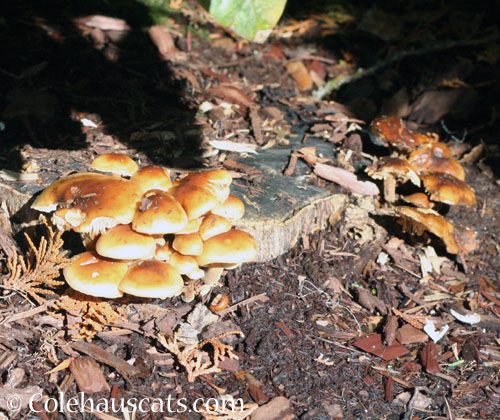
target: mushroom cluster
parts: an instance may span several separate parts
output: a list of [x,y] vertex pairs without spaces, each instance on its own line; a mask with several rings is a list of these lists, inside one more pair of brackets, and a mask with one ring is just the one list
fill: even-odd
[[72,288],[84,294],[107,298],[117,298],[127,294],[141,297],[166,298],[183,294],[188,301],[194,297],[193,289],[205,294],[219,278],[224,269],[231,269],[256,258],[257,242],[249,233],[233,228],[233,223],[242,217],[245,211],[243,202],[230,194],[231,175],[226,170],[211,170],[188,173],[172,181],[168,169],[158,166],[140,167],[128,156],[117,154],[107,154],[97,157],[92,163],[92,168],[98,172],[76,173],[57,180],[43,191],[32,204],[33,209],[44,212],[53,212],[52,221],[61,230],[72,230],[82,234],[87,251],[76,256],[71,265],[64,269],[64,277]]
[[[405,230],[421,235],[425,229],[441,238],[446,246],[447,252],[454,254],[466,251],[465,247],[461,245],[461,235],[457,233],[453,225],[437,212],[437,202],[451,205],[476,206],[476,198],[474,192],[465,182],[465,170],[453,156],[446,144],[439,142],[438,134],[423,134],[412,131],[405,127],[402,120],[392,117],[379,117],[373,121],[370,127],[370,133],[375,144],[391,148],[391,156],[379,159],[372,167],[367,168],[368,175],[375,179],[383,180],[385,201],[392,204],[400,200],[412,205],[393,207]],[[408,195],[397,197],[396,188],[398,183],[403,184],[409,181],[417,187],[423,186],[424,192],[418,191]]]

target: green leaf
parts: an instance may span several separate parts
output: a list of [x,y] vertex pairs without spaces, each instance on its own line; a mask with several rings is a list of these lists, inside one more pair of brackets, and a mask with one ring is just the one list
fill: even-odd
[[[269,35],[272,29],[278,22],[283,12],[287,0],[210,0],[207,8],[211,15],[220,23],[246,39],[256,42],[264,42]],[[201,3],[208,3],[207,0]]]

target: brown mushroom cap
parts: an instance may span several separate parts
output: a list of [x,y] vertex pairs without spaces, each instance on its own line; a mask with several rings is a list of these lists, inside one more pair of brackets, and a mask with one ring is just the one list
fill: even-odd
[[430,173],[428,172],[445,173],[463,181],[465,178],[465,171],[458,161],[451,157],[451,152],[445,144],[441,143],[432,143],[412,152],[407,160],[411,163],[418,173]]
[[175,296],[181,293],[183,286],[183,280],[178,270],[171,265],[162,261],[152,260],[144,260],[132,264],[118,286],[122,292],[136,296],[154,298],[165,298]]
[[202,240],[205,241],[211,237],[215,236],[228,231],[231,229],[232,225],[230,221],[224,217],[217,215],[213,214],[209,214],[204,217],[202,222],[199,228],[199,234]]
[[153,257],[156,249],[156,240],[151,236],[135,232],[130,225],[120,225],[110,229],[105,233],[100,236],[96,243],[96,250],[98,254],[108,258],[133,260],[136,259],[148,259]]
[[157,166],[148,166],[138,170],[131,178],[131,181],[137,184],[142,191],[145,192],[152,190],[157,190],[166,192],[172,187],[172,183],[170,178],[169,171],[165,168]]
[[396,211],[403,217],[403,228],[407,231],[421,235],[425,229],[442,239],[446,246],[447,253],[457,254],[459,250],[453,234],[454,233],[454,229],[453,225],[436,212],[430,209],[424,209],[405,206],[396,207]]
[[132,228],[138,232],[153,235],[174,233],[186,226],[188,221],[185,211],[179,203],[171,194],[155,190],[150,191],[142,198],[141,203],[134,216],[132,222]]
[[374,179],[384,179],[388,176],[393,176],[404,181],[410,180],[414,185],[420,186],[420,179],[412,165],[404,159],[393,157],[384,157],[378,161],[375,165],[367,169],[367,173]]
[[172,244],[172,246],[175,250],[184,255],[197,256],[202,254],[203,250],[203,242],[198,232],[188,234],[176,234]]
[[167,262],[169,261],[172,255],[175,251],[172,247],[172,245],[168,242],[167,241],[164,245],[158,246],[157,247],[155,253],[155,259]]
[[186,275],[189,278],[194,280],[202,278],[205,274],[205,272],[199,268],[196,260],[193,256],[183,255],[175,251],[171,256],[169,262],[174,267],[179,270],[180,274]]
[[175,180],[174,185],[178,187],[185,186],[194,186],[203,188],[216,197],[219,204],[223,203],[229,196],[229,187],[232,181],[232,178],[228,171],[221,169],[219,170],[209,170],[201,172],[190,172],[185,177]]
[[476,205],[476,199],[475,194],[471,188],[464,182],[444,173],[431,173],[421,176],[425,189],[430,195],[431,200],[437,201],[452,205],[459,205],[472,206]]
[[224,217],[232,222],[234,222],[242,218],[245,211],[245,207],[243,202],[238,198],[230,194],[229,196],[221,205],[216,207],[217,208],[212,209],[211,213],[220,216]]
[[176,232],[178,234],[186,234],[198,232],[203,219],[203,218],[199,217],[201,218],[196,218],[189,220],[186,226],[182,229]]
[[402,151],[407,152],[411,151],[423,144],[435,142],[436,138],[429,136],[407,129],[401,119],[390,117],[378,117],[371,123],[370,130],[373,134],[382,140],[382,142]]
[[122,154],[111,153],[109,154],[104,154],[99,156],[92,161],[91,167],[96,170],[102,172],[108,172],[124,176],[131,176],[139,169],[137,163],[129,157]]
[[248,233],[237,229],[233,229],[229,231],[212,237],[203,243],[203,253],[196,257],[199,266],[204,266],[215,263],[234,264],[251,261],[256,258],[258,248],[257,241]]
[[59,205],[80,211],[85,214],[85,219],[80,225],[74,226],[74,230],[81,233],[89,233],[93,235],[104,232],[108,228],[121,224],[127,224],[131,222],[140,199],[141,193],[132,182],[121,177],[92,173],[80,173],[61,178],[45,189],[35,201],[31,207],[37,210],[48,212],[55,210]]
[[67,283],[75,290],[88,295],[109,298],[115,298],[123,296],[121,292],[118,288],[118,285],[125,275],[128,269],[128,265],[124,262],[114,261],[108,259],[100,256],[93,252],[85,252],[78,255],[70,265],[64,268],[63,273]]
[[412,204],[417,207],[423,208],[427,208],[428,209],[433,207],[433,203],[431,202],[426,194],[421,192],[417,192],[407,196],[401,196],[401,199],[406,202]]
[[170,190],[171,192],[184,209],[189,220],[201,217],[202,216],[209,212],[220,204],[215,196],[204,188],[190,185],[180,185],[182,186],[175,187]]

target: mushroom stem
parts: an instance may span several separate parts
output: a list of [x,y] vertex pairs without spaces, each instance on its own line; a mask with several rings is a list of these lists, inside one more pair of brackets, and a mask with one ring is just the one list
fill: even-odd
[[220,278],[224,269],[223,267],[212,267],[207,269],[204,277],[203,278],[204,283],[210,285],[212,285],[216,283]]
[[396,179],[393,175],[389,174],[385,177],[384,182],[384,196],[386,201],[390,203],[394,202],[396,199],[395,195],[396,183]]

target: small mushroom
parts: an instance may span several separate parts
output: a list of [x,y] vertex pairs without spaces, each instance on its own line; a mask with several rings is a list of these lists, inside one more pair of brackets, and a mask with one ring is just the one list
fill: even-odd
[[204,217],[202,222],[199,228],[199,234],[202,240],[205,241],[211,237],[228,231],[232,228],[231,222],[227,219],[225,217],[213,214],[209,214]]
[[130,176],[134,174],[138,170],[138,166],[136,162],[129,157],[122,154],[111,153],[109,154],[104,154],[99,156],[92,161],[91,167],[96,170],[102,172],[107,172],[119,175],[126,176]]
[[245,207],[243,202],[238,198],[232,195],[228,195],[230,196],[219,206],[215,208],[211,211],[212,214],[224,217],[232,222],[239,220],[243,217],[245,211]]
[[203,243],[203,253],[196,257],[198,263],[200,267],[218,263],[227,264],[235,264],[252,261],[256,258],[258,248],[257,241],[249,233],[236,229],[232,229],[229,231],[212,237]]
[[434,136],[426,135],[407,129],[401,119],[383,116],[375,119],[370,126],[370,132],[375,144],[385,146],[389,146],[397,150],[404,152],[410,152],[423,144],[436,142],[437,138]]
[[173,241],[172,246],[175,250],[184,255],[195,256],[201,255],[203,251],[203,242],[198,232],[188,234],[176,234]]
[[412,152],[409,157],[408,160],[413,166],[419,174],[423,174],[431,172],[441,173],[445,173],[454,177],[462,181],[465,180],[465,171],[458,161],[451,157],[451,152],[445,144],[440,143],[431,144],[425,145],[421,148]]
[[164,298],[176,296],[180,294],[184,285],[182,278],[178,270],[170,264],[161,261],[153,260],[144,260],[132,264],[121,281],[118,286],[119,290],[125,293],[140,297],[153,298]]
[[171,256],[168,262],[173,266],[179,270],[180,274],[185,275],[191,279],[194,280],[202,278],[206,273],[200,269],[195,258],[191,256],[181,254],[175,251]]
[[417,207],[429,209],[433,207],[433,203],[431,202],[426,194],[421,192],[416,192],[418,193],[414,193],[407,196],[401,196],[401,199],[406,202],[411,204]]
[[420,176],[426,190],[430,195],[431,200],[440,202],[451,205],[457,205],[472,206],[476,205],[476,199],[474,191],[464,182],[444,173],[431,173]]
[[118,286],[120,282],[124,277],[128,269],[128,265],[124,262],[114,261],[103,257],[93,252],[84,252],[76,257],[71,264],[63,269],[63,273],[66,281],[71,288],[84,294],[98,297],[111,298],[117,298],[123,295]]
[[138,170],[131,178],[131,181],[137,185],[140,190],[144,193],[151,190],[157,190],[165,192],[168,192],[171,187],[172,187],[172,183],[170,178],[169,171],[165,168],[157,166],[148,166]]
[[418,186],[420,186],[420,179],[412,165],[405,160],[400,158],[390,157],[386,157],[381,159],[373,166],[367,169],[368,175],[375,179],[383,179],[384,183],[384,197],[387,202],[394,202],[396,198],[395,196],[396,180],[398,179],[404,182],[409,181]]
[[447,252],[454,254],[460,252],[454,237],[454,226],[443,217],[433,210],[429,209],[416,208],[407,206],[401,206],[396,208],[396,212],[400,215],[403,228],[406,232],[422,235],[426,230],[442,239],[446,247]]
[[153,257],[156,249],[156,242],[154,237],[133,231],[130,225],[120,225],[110,229],[99,237],[96,243],[96,252],[102,256],[119,260],[120,259],[134,260],[135,259],[148,259]]
[[187,216],[183,208],[180,204],[171,194],[157,190],[151,190],[142,198],[141,203],[134,216],[132,222],[132,229],[138,232],[153,235],[174,233],[186,226],[188,222]]

